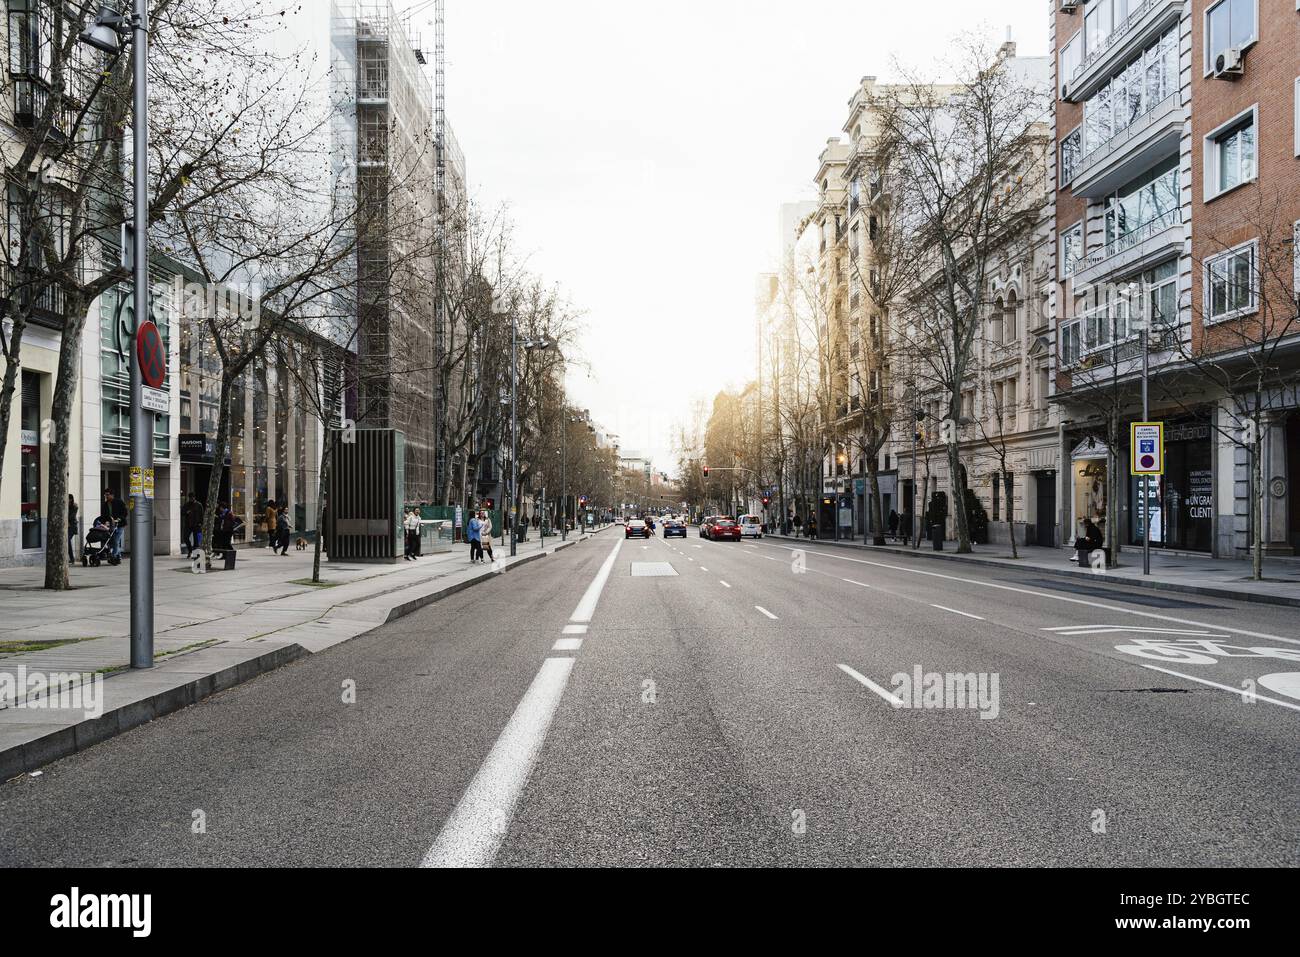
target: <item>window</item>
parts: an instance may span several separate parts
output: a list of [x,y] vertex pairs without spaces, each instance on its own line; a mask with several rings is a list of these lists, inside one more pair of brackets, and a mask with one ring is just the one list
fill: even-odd
[[989,337],[991,342],[1000,343],[1004,341],[1004,324],[1003,320],[1005,307],[1003,300],[999,298],[994,302],[992,311],[989,317]]
[[1074,77],[1081,67],[1082,63],[1082,33],[1076,33],[1062,48],[1060,56],[1060,74],[1059,79],[1063,97]]
[[1008,292],[1008,296],[1003,319],[1003,329],[1006,342],[1015,342],[1018,338],[1018,324],[1019,302],[1014,290]]
[[[1061,141],[1060,148],[1060,167],[1059,188],[1063,188],[1069,185],[1072,181],[1081,157],[1082,141],[1082,128],[1076,128]],[[1298,89],[1300,89],[1300,81],[1298,81]]]
[[1212,71],[1216,55],[1232,47],[1244,48],[1258,39],[1257,22],[1257,0],[1221,0],[1207,8],[1205,14],[1205,66],[1204,71],[1207,75]]
[[1068,367],[1078,362],[1081,356],[1081,322],[1077,320],[1060,326],[1060,354],[1062,365]]
[[1205,141],[1205,199],[1207,201],[1256,178],[1256,123],[1257,105],[1252,107],[1208,135]]
[[1107,83],[1085,102],[1082,153],[1087,155],[1101,146],[1114,135],[1124,130],[1142,115],[1153,110],[1178,91],[1179,79],[1177,27],[1168,30],[1139,56],[1135,57],[1125,68],[1112,76]]
[[1146,238],[1154,232],[1176,224],[1181,217],[1178,157],[1173,157],[1106,197],[1104,218],[1105,226],[1105,241],[1108,253],[1118,252]]
[[1060,240],[1060,274],[1061,280],[1067,278],[1074,274],[1082,258],[1084,251],[1084,240],[1083,223],[1080,221],[1062,232]]
[[1141,282],[1146,291],[1146,300],[1145,307],[1153,331],[1160,327],[1173,327],[1178,325],[1177,260],[1171,260],[1141,274]]
[[1256,243],[1252,242],[1246,245],[1229,251],[1208,261],[1206,265],[1206,310],[1208,322],[1233,318],[1254,310],[1256,303],[1257,285],[1255,272],[1256,252]]

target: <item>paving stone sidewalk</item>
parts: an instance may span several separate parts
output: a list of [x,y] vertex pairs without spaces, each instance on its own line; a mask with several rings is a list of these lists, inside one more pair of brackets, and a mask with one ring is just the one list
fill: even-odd
[[[30,769],[241,682],[305,654],[316,653],[479,582],[591,537],[571,532],[567,542],[548,535],[544,545],[532,531],[513,560],[497,541],[495,565],[469,565],[467,546],[394,565],[321,562],[324,587],[311,584],[311,550],[281,556],[265,548],[240,548],[235,570],[193,574],[189,560],[159,556],[155,560],[155,667],[145,670],[129,670],[129,559],[116,567],[72,568],[72,591],[45,592],[42,568],[0,569],[0,780]],[[32,676],[65,676],[62,700],[37,685]]]

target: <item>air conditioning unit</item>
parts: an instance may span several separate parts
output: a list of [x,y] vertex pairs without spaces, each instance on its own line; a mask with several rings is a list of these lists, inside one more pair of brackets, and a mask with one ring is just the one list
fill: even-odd
[[1244,60],[1241,48],[1233,47],[1218,54],[1215,59],[1214,74],[1215,78],[1234,79],[1244,74]]
[[1062,13],[1074,13],[1081,3],[1081,0],[1061,0],[1060,9]]

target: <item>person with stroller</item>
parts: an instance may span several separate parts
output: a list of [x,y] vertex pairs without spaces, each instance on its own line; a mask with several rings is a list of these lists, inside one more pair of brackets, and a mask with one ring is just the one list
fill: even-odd
[[110,559],[112,564],[118,564],[122,556],[124,530],[128,520],[128,513],[125,503],[117,499],[112,489],[106,489],[104,495],[104,508],[103,515],[108,517],[112,524],[112,535],[108,546]]
[[112,557],[110,546],[114,532],[113,521],[111,517],[106,515],[96,517],[84,540],[82,558],[82,564],[97,567],[101,561],[107,560],[111,564],[116,564],[117,560]]

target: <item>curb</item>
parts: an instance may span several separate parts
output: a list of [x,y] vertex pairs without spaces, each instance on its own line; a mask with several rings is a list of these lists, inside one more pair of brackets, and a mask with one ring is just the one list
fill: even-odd
[[[227,690],[313,653],[298,643],[290,643],[216,672],[106,711],[98,717],[60,728],[39,738],[0,751],[0,783],[86,749],[146,723],[195,704],[212,695]],[[468,588],[576,544],[584,538],[558,542],[549,550],[517,559],[498,572],[487,572],[393,607],[383,622],[337,643],[341,645]]]
[[1137,578],[1113,579],[1107,580],[1105,576],[1072,569],[1045,567],[1037,565],[1019,565],[1009,560],[965,556],[903,547],[866,545],[828,540],[812,540],[776,535],[767,535],[775,540],[821,545],[854,550],[865,553],[883,553],[950,561],[964,564],[1051,575],[1064,578],[1088,580],[1096,584],[1127,586],[1286,607],[1300,607],[1300,597],[1278,596],[1238,591],[1232,589]]

